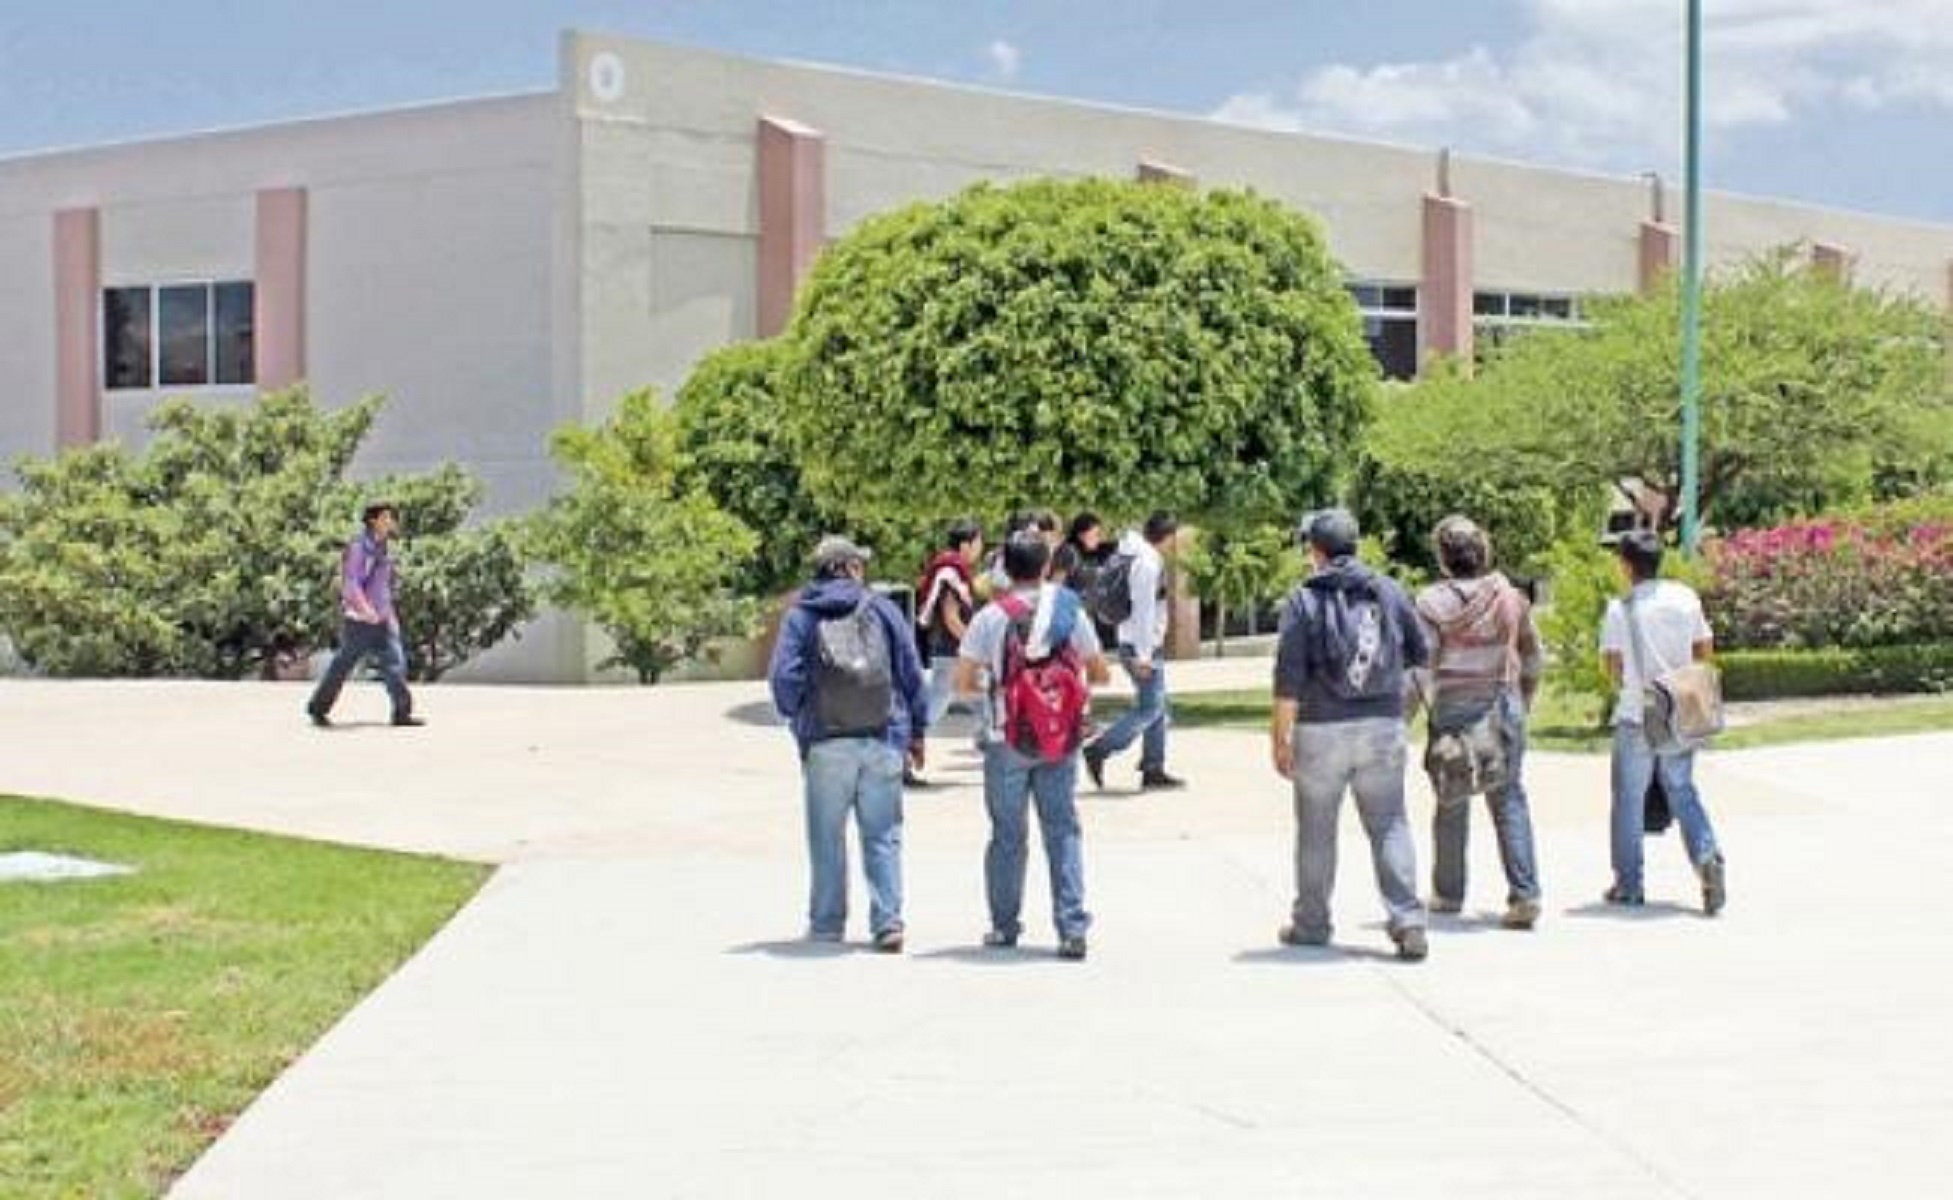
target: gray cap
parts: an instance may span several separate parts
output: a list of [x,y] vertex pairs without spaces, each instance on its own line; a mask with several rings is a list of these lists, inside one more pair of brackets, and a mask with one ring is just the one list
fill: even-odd
[[819,541],[812,557],[816,571],[829,571],[856,563],[865,563],[873,559],[870,551],[844,536],[836,535],[826,535]]
[[1306,513],[1298,524],[1298,539],[1332,556],[1351,554],[1356,551],[1360,537],[1359,524],[1350,512],[1340,506]]

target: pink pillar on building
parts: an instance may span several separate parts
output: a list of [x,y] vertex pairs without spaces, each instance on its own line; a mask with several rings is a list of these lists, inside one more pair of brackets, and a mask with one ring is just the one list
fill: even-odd
[[1419,368],[1435,353],[1455,358],[1469,371],[1473,352],[1473,214],[1470,204],[1449,196],[1426,194],[1423,200],[1422,239],[1422,277],[1419,300]]
[[306,378],[306,303],[307,193],[302,187],[259,190],[256,199],[254,329],[257,385],[265,391],[290,387]]
[[1193,188],[1197,186],[1197,178],[1190,172],[1170,164],[1150,159],[1142,159],[1137,166],[1136,177],[1140,183],[1158,183]]
[[1664,277],[1673,272],[1679,264],[1680,234],[1675,227],[1659,221],[1644,221],[1640,224],[1638,270],[1639,291],[1645,296],[1658,290]]
[[820,131],[787,119],[762,116],[758,125],[759,224],[757,330],[760,337],[771,337],[785,328],[791,316],[797,287],[817,257],[825,241],[825,137]]
[[1824,242],[1815,242],[1811,250],[1811,265],[1817,273],[1841,282],[1848,282],[1850,273],[1850,254],[1849,249],[1839,244]]
[[57,211],[53,218],[53,296],[56,343],[55,437],[57,449],[84,446],[99,439],[101,426],[100,325],[101,242],[99,209],[86,208]]

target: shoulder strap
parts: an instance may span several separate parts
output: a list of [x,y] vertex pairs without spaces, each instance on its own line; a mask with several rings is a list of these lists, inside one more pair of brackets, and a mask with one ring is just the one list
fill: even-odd
[[1635,607],[1634,590],[1632,584],[1623,604],[1630,633],[1629,642],[1629,651],[1635,662],[1636,673],[1644,689],[1654,682],[1646,670],[1648,657],[1643,644],[1642,633]]

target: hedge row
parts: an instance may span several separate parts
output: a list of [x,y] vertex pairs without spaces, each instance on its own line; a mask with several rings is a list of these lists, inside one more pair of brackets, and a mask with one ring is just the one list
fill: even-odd
[[1725,697],[1731,701],[1850,694],[1888,694],[1953,690],[1953,643],[1931,644],[1865,648],[1734,650],[1719,652],[1715,658],[1722,671]]

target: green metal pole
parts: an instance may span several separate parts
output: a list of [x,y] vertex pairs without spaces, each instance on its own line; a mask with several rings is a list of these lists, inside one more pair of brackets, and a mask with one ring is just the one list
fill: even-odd
[[1682,408],[1681,485],[1682,548],[1685,555],[1694,555],[1700,534],[1699,492],[1701,284],[1702,228],[1700,194],[1702,27],[1701,0],[1687,0],[1685,148],[1685,217],[1682,292],[1682,330],[1681,393]]

